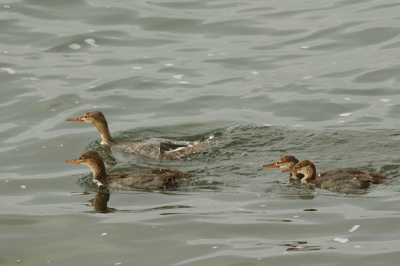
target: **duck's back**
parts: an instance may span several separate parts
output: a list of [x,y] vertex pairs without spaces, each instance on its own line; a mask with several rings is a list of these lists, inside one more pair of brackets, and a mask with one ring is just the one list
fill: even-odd
[[365,171],[346,169],[332,169],[319,173],[316,180],[316,185],[317,187],[333,191],[349,193],[359,190],[364,190],[368,188],[373,184],[382,184],[386,183],[387,176]]
[[196,176],[190,173],[180,171],[176,169],[162,169],[156,168],[152,169],[140,170],[133,172],[118,174],[112,174],[108,175],[107,185],[112,186],[118,186],[135,188],[140,189],[148,189],[153,190],[162,189],[168,187],[174,187],[180,182]]
[[197,141],[193,142],[183,141],[175,141],[167,139],[157,138],[151,138],[153,139],[144,140],[139,142],[129,143],[120,142],[114,145],[117,150],[137,155],[139,155],[155,159],[179,160],[192,154],[201,152],[205,148],[210,146],[216,144],[216,142],[201,142]]

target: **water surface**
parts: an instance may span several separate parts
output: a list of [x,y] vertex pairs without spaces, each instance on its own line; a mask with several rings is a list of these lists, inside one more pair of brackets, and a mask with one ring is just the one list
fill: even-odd
[[[0,264],[8,265],[18,262],[28,265],[89,265],[264,265],[398,265],[400,247],[398,221],[400,202],[398,131],[400,108],[399,73],[400,32],[399,21],[400,4],[395,1],[244,1],[54,1],[7,1],[0,5],[0,77],[1,81],[0,116],[0,183]],[[293,185],[285,173],[260,167],[286,154],[312,160],[320,171],[338,167],[364,169],[389,175],[389,185],[370,188],[365,195],[347,195]],[[86,150],[97,150],[106,159],[109,172],[129,171],[154,167],[173,167],[196,173],[200,176],[174,191],[100,191],[91,182],[90,168],[67,164],[64,160],[77,158]],[[161,137],[179,140],[220,140],[219,144],[207,153],[193,156],[186,161],[165,162],[106,151],[99,145],[99,135],[92,125],[64,121],[95,109],[105,112],[114,139],[125,141],[135,141],[152,137]]]

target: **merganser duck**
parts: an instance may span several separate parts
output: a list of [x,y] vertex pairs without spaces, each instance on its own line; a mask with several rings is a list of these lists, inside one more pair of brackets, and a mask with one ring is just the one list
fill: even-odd
[[159,190],[169,187],[175,187],[180,182],[191,178],[195,176],[194,174],[179,171],[176,169],[161,169],[157,168],[153,169],[139,170],[132,172],[107,174],[104,162],[101,156],[96,151],[89,151],[84,153],[77,159],[64,161],[67,163],[71,163],[82,164],[90,167],[93,173],[93,181],[98,183],[99,187],[101,185],[115,187],[123,187],[141,189]]
[[65,121],[87,122],[85,123],[93,124],[97,129],[101,137],[101,143],[102,145],[115,148],[120,151],[137,155],[139,155],[155,159],[179,160],[192,154],[201,152],[203,149],[208,147],[217,143],[217,141],[202,142],[198,141],[191,142],[185,141],[177,141],[159,138],[153,138],[137,142],[115,142],[111,136],[107,122],[103,113],[99,111],[90,111],[78,118],[69,118]]
[[[294,167],[299,161],[296,157],[289,155],[285,155],[280,158],[274,163],[266,165],[264,165],[261,167],[268,168],[273,168],[290,169],[294,168]],[[291,178],[295,180],[301,180],[304,176],[303,174],[296,172],[292,172],[291,174]]]
[[331,191],[349,193],[353,193],[359,190],[364,190],[368,188],[373,184],[385,184],[387,177],[383,175],[360,170],[340,169],[334,169],[325,171],[318,174],[317,173],[315,165],[309,160],[303,160],[296,164],[292,169],[286,170],[282,170],[282,172],[300,173],[304,175],[304,178],[300,181],[303,183],[309,184],[318,188],[326,189]]

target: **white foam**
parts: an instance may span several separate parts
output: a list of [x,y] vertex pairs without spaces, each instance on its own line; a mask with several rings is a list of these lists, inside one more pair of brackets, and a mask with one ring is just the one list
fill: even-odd
[[94,47],[99,47],[99,45],[95,44],[95,40],[90,38],[89,38],[85,40],[86,43]]
[[343,113],[338,115],[341,117],[347,117],[352,115],[352,113]]
[[353,232],[357,230],[360,226],[361,225],[354,225],[349,231],[349,232]]
[[176,75],[172,76],[174,79],[181,80],[183,77],[183,75]]
[[343,244],[348,242],[350,240],[347,238],[334,238],[333,240],[335,241]]
[[81,45],[77,44],[72,44],[68,46],[70,48],[74,50],[77,50],[81,49]]
[[390,102],[392,100],[390,99],[380,99],[381,102]]
[[3,70],[9,73],[10,74],[16,74],[16,71],[14,69],[8,68],[0,68]]

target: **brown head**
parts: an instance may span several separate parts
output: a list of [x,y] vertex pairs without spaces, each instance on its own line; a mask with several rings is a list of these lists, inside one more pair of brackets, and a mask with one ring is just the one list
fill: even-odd
[[[275,163],[266,165],[261,166],[263,167],[270,168],[292,169],[299,161],[296,157],[289,155],[285,155],[278,159]],[[294,179],[298,179],[300,180],[303,176],[302,174],[298,173],[291,173],[293,174],[292,177]]]
[[107,175],[103,159],[102,158],[97,152],[93,151],[89,151],[84,153],[77,159],[64,161],[67,163],[71,163],[82,164],[87,166],[90,167],[93,173],[93,177],[102,183],[102,179],[107,176]]
[[95,125],[99,132],[101,136],[102,140],[102,144],[107,144],[107,142],[113,142],[108,126],[106,119],[103,113],[95,110],[96,111],[90,111],[86,113],[82,116],[77,118],[69,118],[65,120],[68,121],[84,122]]
[[310,161],[308,160],[303,160],[298,163],[291,169],[281,171],[284,172],[299,173],[304,175],[304,177],[302,180],[303,183],[315,183],[316,178],[316,174],[317,174],[315,165]]
[[94,125],[97,123],[106,123],[107,125],[107,122],[103,113],[99,111],[93,110],[95,111],[90,111],[86,113],[82,116],[77,118],[72,118],[66,119],[66,121],[70,121],[83,122],[89,123]]
[[264,165],[262,167],[276,168],[289,169],[293,168],[299,161],[293,156],[289,155],[285,155],[277,160],[276,162],[272,164]]

